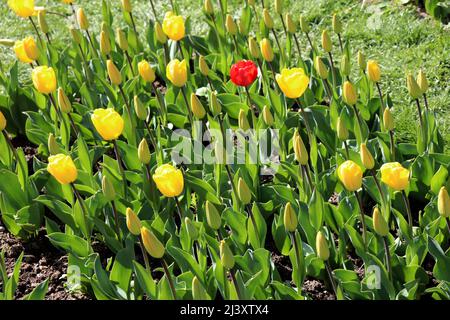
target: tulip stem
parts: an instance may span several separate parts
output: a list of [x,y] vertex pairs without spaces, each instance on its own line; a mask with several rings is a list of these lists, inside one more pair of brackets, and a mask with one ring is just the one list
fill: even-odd
[[167,264],[164,258],[162,258],[161,261],[162,266],[164,270],[164,272],[168,280],[169,284],[173,297],[174,300],[177,300],[176,292],[172,277],[169,271],[168,265]]
[[36,33],[40,43],[41,43],[42,46],[43,44],[43,42],[37,27],[34,21],[30,15],[29,19]]
[[137,41],[138,39],[138,35],[137,31],[136,26],[132,12],[129,12],[131,22],[133,30],[136,36]]
[[116,140],[113,140],[113,146],[120,173],[122,177],[123,183],[122,181],[123,185],[124,196],[126,199],[128,194],[127,189],[127,182],[125,173],[120,154],[118,149]]
[[[276,80],[276,75],[275,71],[271,62],[267,62],[267,64],[268,64],[272,74],[274,83],[274,88],[277,92],[278,94],[279,90]],[[261,72],[262,74],[262,70],[261,68]],[[270,97],[270,92],[269,95]]]
[[305,34],[307,38],[309,45],[310,43],[311,49],[315,54],[316,50],[315,47],[314,47],[308,32],[305,32]]
[[331,51],[329,53],[328,51],[329,59],[332,71],[332,79],[333,87],[336,87],[336,77],[334,63],[333,57]]
[[90,30],[86,29],[86,32],[89,42],[91,45],[93,53],[92,53],[97,59],[98,55],[98,54],[95,47],[89,31]]
[[278,49],[279,49],[281,60],[282,65],[284,66],[285,64],[285,60],[284,53],[283,51],[277,35],[273,27],[271,30],[277,44]]
[[[311,129],[307,120],[306,113],[301,103],[299,98],[296,99],[298,105],[300,109],[300,112],[304,120],[306,129],[307,129],[308,137],[311,140],[312,139],[313,133]],[[312,142],[310,140],[310,143]]]
[[76,136],[77,137],[79,136],[79,132],[72,117],[70,113],[67,113],[69,120]]
[[7,143],[13,154],[14,158],[15,158],[17,163],[21,168],[23,172],[24,176],[26,173],[25,169],[23,166],[22,162],[21,162],[17,151],[14,147],[10,138],[9,137],[8,132],[7,134],[6,130],[3,130],[2,133]]
[[380,120],[382,124],[383,122],[383,117],[384,109],[385,109],[383,96],[381,88],[379,84],[379,82],[375,82],[378,92],[380,99],[381,104],[380,113]]
[[390,251],[387,237],[385,236],[381,238],[383,238],[383,241],[385,253],[386,267],[387,267],[389,280],[392,281],[392,271],[391,262]]
[[361,139],[363,139],[362,124],[363,123],[358,110],[356,106],[357,105],[352,105],[354,112],[357,118],[358,124],[359,122],[359,128]]
[[[54,108],[58,118],[59,118],[64,127],[65,130],[69,135],[67,138],[68,139],[67,144],[68,144],[70,139],[69,129],[66,122],[63,117],[63,115],[61,111],[58,107],[52,93],[51,93],[48,95],[52,105],[53,105]],[[76,134],[79,132],[75,131],[73,132]],[[65,145],[67,149],[67,147],[69,146]],[[56,124],[57,126],[57,123]]]
[[252,115],[252,126],[256,131],[257,120],[253,107],[252,99],[251,98],[250,93],[247,86],[244,86],[248,101],[248,105]]
[[250,204],[246,205],[246,206],[248,213],[249,216],[253,225],[257,242],[258,242],[258,246],[262,245],[261,244],[261,243],[258,230],[257,224],[254,216],[251,209]]
[[402,190],[402,196],[404,203],[405,206],[407,211],[408,219],[408,223],[411,228],[413,227],[413,220],[411,211],[410,204],[409,200],[404,190]]
[[355,196],[356,196],[360,211],[360,217],[362,225],[363,240],[365,249],[367,248],[367,234],[365,220],[365,213],[364,215],[362,200],[357,191],[354,191]]
[[166,113],[165,109],[164,104],[161,100],[159,95],[158,90],[153,82],[151,85],[153,93],[154,93],[160,107],[160,109],[161,115],[164,123],[165,125],[166,119]]
[[305,65],[304,61],[302,57],[300,45],[299,46],[299,41],[297,36],[294,32],[293,35],[298,52],[300,61],[304,70],[305,70],[306,73],[307,71],[307,69]]
[[153,1],[154,0],[150,0],[150,4],[154,15],[155,20],[159,23],[160,22],[157,16],[157,15]]
[[[296,241],[294,232],[289,232],[290,239],[293,247],[294,247],[296,259],[297,269],[297,274],[299,274],[301,262],[300,261],[300,251]],[[301,288],[302,287],[297,288],[300,290]],[[302,283],[299,283],[299,287],[301,284]]]
[[116,206],[113,200],[112,202],[111,200],[111,204],[113,212],[115,223],[115,230],[118,237],[119,242],[123,242],[122,241],[120,233],[120,229],[118,215]]
[[87,241],[90,248],[91,242],[89,228],[87,218],[88,213],[83,200],[81,196],[75,186],[73,182],[70,184],[75,195],[78,201],[82,211],[83,215],[83,221],[86,228],[87,236],[86,234]]
[[243,298],[240,291],[235,274],[235,271],[231,269],[230,268],[229,272],[234,286],[236,290],[236,295],[237,293],[238,300],[243,300]]
[[301,165],[302,169],[303,172],[306,177],[311,193],[313,189],[313,185],[309,170],[309,167],[306,165]]
[[132,71],[133,76],[135,75],[133,66],[131,58],[128,52],[129,51],[125,51],[125,54],[130,67],[131,73]]
[[[424,127],[423,123],[422,112],[420,104],[419,99],[415,99],[418,111],[419,120],[422,133],[422,135],[425,135]],[[423,138],[425,138],[424,136]]]
[[241,56],[238,44],[236,37],[237,36],[232,35],[234,36],[232,36],[235,48],[236,54],[238,57]]
[[146,269],[150,274],[151,275],[150,263],[149,262],[148,256],[143,243],[141,236],[138,236],[139,240],[139,242],[143,257],[146,268]]
[[332,270],[328,261],[324,261],[325,266],[327,271],[330,282],[331,282],[332,288],[337,300],[337,288],[334,279]]
[[346,153],[347,159],[348,160],[350,160],[349,149],[348,144],[346,140],[344,140],[344,145]]
[[287,39],[288,36],[288,32],[287,31],[286,24],[282,15],[283,14],[279,14],[280,20],[281,20],[283,29]]
[[370,172],[373,177],[376,184],[378,190],[380,194],[381,199],[381,203],[384,203],[384,198],[385,200],[384,193],[376,175],[376,173],[374,169],[371,169]]
[[185,87],[181,87],[182,96],[183,96],[186,106],[188,114],[189,120],[192,127],[193,124],[193,117],[191,111],[190,105],[185,92]]
[[425,108],[428,112],[429,111],[428,102],[427,96],[425,92],[423,95]]
[[338,35],[339,44],[341,52],[342,53],[344,53],[343,43],[342,40],[341,35],[340,33],[336,34]]
[[183,221],[182,218],[182,210],[181,206],[177,197],[174,197],[175,203],[176,203],[177,211],[180,221],[180,227],[181,229],[181,225]]
[[395,152],[394,135],[394,131],[392,130],[389,131],[390,141],[391,157],[391,161],[395,161]]

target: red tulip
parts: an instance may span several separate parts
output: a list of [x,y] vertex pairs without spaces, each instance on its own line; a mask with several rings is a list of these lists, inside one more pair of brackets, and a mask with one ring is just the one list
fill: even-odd
[[230,74],[231,81],[238,86],[243,86],[245,87],[251,85],[255,80],[257,76],[258,72],[257,67],[253,61],[247,60],[242,60],[231,66]]

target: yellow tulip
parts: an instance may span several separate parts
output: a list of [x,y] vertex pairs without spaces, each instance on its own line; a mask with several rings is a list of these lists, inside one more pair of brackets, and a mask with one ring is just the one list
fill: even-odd
[[374,82],[379,82],[381,77],[381,73],[380,68],[378,64],[375,60],[368,60],[367,65],[367,73],[370,80]]
[[52,67],[40,66],[33,69],[32,74],[32,80],[35,88],[41,93],[46,94],[50,94],[56,90],[56,76],[54,71]]
[[89,27],[89,22],[86,16],[83,8],[79,8],[77,11],[77,20],[81,30],[87,30]]
[[111,181],[107,176],[103,176],[102,181],[102,192],[106,200],[110,202],[114,201],[116,198],[116,194],[113,183]]
[[155,79],[155,73],[148,61],[144,60],[138,63],[138,70],[140,75],[143,79],[144,81],[148,82],[153,83]]
[[227,244],[224,240],[221,240],[219,250],[220,248],[220,255],[222,266],[229,270],[230,270],[234,267],[235,263],[235,259],[233,254],[231,250]]
[[409,74],[407,76],[407,88],[409,93],[413,99],[418,99],[422,94],[422,92],[420,88],[413,75]]
[[328,70],[327,68],[323,62],[320,56],[316,56],[314,59],[314,67],[319,76],[323,79],[327,79],[328,77]]
[[62,0],[62,2],[66,4],[70,4],[74,2],[74,0]]
[[268,106],[266,104],[263,108],[262,114],[264,123],[268,126],[272,126],[274,122],[274,119],[272,114]]
[[91,116],[91,120],[95,128],[102,138],[107,141],[115,140],[121,135],[124,128],[124,121],[120,115],[112,108],[102,109],[104,108],[95,109]]
[[289,69],[283,69],[280,74],[276,74],[276,80],[280,88],[287,97],[294,99],[301,97],[307,89],[309,82],[309,77],[307,76],[302,68],[293,68]]
[[256,59],[259,58],[259,50],[256,42],[254,38],[253,37],[249,37],[248,40],[248,44],[249,52],[252,57]]
[[34,60],[30,59],[26,53],[24,45],[24,42],[21,40],[17,40],[19,41],[16,41],[13,48],[15,52],[16,56],[18,60],[24,63],[32,63],[33,61]]
[[284,215],[283,219],[285,228],[288,232],[294,232],[297,228],[298,223],[298,219],[296,214],[290,202],[288,202],[285,207],[284,211]]
[[302,31],[302,32],[307,33],[309,32],[309,25],[306,19],[303,15],[300,15],[299,22],[300,20],[300,27]]
[[425,72],[422,70],[420,70],[417,78],[417,82],[423,94],[425,94],[427,91],[429,86]]
[[394,121],[390,108],[386,107],[383,114],[383,122],[384,128],[388,131],[394,130],[395,126]]
[[351,68],[350,61],[347,55],[348,54],[343,54],[341,60],[340,67],[342,75],[347,77],[349,76],[351,72]]
[[438,211],[441,216],[446,217],[450,217],[450,198],[447,190],[445,187],[441,187],[441,188],[438,195]]
[[47,166],[47,170],[58,182],[62,184],[66,184],[73,183],[77,178],[78,174],[77,169],[71,157],[63,154],[56,154],[58,155],[50,156],[48,159],[49,162]]
[[356,89],[351,82],[347,81],[345,81],[343,87],[343,101],[349,105],[355,105],[357,101],[357,94]]
[[126,224],[128,229],[132,234],[138,236],[141,232],[142,225],[139,218],[136,214],[131,208],[127,208],[126,211]]
[[147,252],[154,258],[159,259],[163,257],[164,256],[165,250],[164,246],[154,234],[154,233],[145,227],[141,227],[141,235],[142,241]]
[[178,196],[183,192],[184,184],[184,178],[181,170],[177,169],[169,164],[165,164],[158,167],[155,172],[153,176],[153,180],[154,180],[158,189],[164,196],[169,197],[174,197]]
[[111,45],[109,35],[106,31],[101,31],[100,38],[100,50],[103,55],[109,55],[111,51]]
[[356,191],[361,188],[362,184],[362,177],[363,173],[359,165],[354,162],[350,160],[347,160],[339,166],[337,170],[338,176],[341,182],[348,191]]
[[155,25],[155,32],[156,38],[159,43],[164,44],[167,42],[167,37],[162,28],[161,24],[158,22],[156,22]]
[[263,11],[263,18],[265,26],[269,29],[272,29],[274,27],[274,23],[272,18],[267,8],[266,7]]
[[143,138],[140,143],[138,147],[138,158],[142,164],[148,165],[150,163],[151,159],[151,155],[148,144],[145,138]]
[[132,10],[132,6],[130,0],[124,0],[120,1],[122,2],[122,7],[124,11],[130,13]]
[[331,39],[327,30],[323,30],[322,35],[322,46],[325,52],[331,52],[332,48],[332,43]]
[[207,292],[197,277],[198,276],[194,276],[192,280],[192,296],[193,300],[210,300],[210,298]]
[[60,150],[59,146],[54,135],[51,133],[50,133],[47,141],[47,145],[50,155],[55,155],[61,153]]
[[365,55],[361,52],[363,51],[358,51],[357,55],[357,59],[358,65],[361,71],[364,71],[366,67],[366,60]]
[[250,125],[248,121],[246,112],[242,109],[240,109],[238,119],[238,124],[239,128],[243,131],[246,131],[250,129]]
[[5,117],[1,111],[0,112],[0,131],[2,131],[6,128],[7,122]]
[[234,20],[231,15],[227,14],[226,19],[226,24],[225,24],[227,32],[231,35],[233,36],[237,34],[237,26]]
[[383,216],[377,207],[376,207],[373,212],[373,225],[375,232],[379,235],[383,237],[387,236],[389,233],[389,228],[387,223]]
[[221,218],[220,214],[218,210],[212,203],[207,200],[205,206],[206,216],[207,222],[210,227],[215,230],[219,229],[221,225]]
[[294,21],[293,22],[292,16],[288,13],[286,13],[285,18],[285,23],[287,27],[288,32],[291,34],[292,34],[296,33],[297,27]]
[[170,61],[166,68],[166,77],[171,81],[174,86],[178,87],[182,87],[186,84],[187,80],[187,65],[186,60],[182,60],[181,62],[177,59],[173,59],[175,60]]
[[283,0],[275,0],[275,10],[278,15],[281,15],[283,10]]
[[62,112],[67,114],[71,112],[72,106],[70,102],[70,101],[62,88],[60,88],[62,87],[58,88],[57,94],[58,104]]
[[214,13],[213,5],[212,4],[211,0],[204,0],[204,7],[203,5],[204,11],[205,13],[210,15]]
[[39,50],[36,43],[32,37],[26,37],[23,41],[23,45],[25,52],[29,59],[33,60],[37,60],[39,57]]
[[404,190],[408,187],[409,183],[409,177],[410,173],[408,169],[404,168],[400,163],[396,162],[387,163],[382,165],[380,169],[381,173],[381,179],[383,183],[384,183],[396,191],[400,191]]
[[165,34],[172,40],[177,41],[182,39],[185,35],[185,28],[184,21],[182,16],[178,16],[172,12],[170,11],[166,13],[163,21],[162,28]]
[[148,111],[137,95],[135,95],[133,99],[134,103],[134,108],[136,115],[140,120],[144,121],[146,120],[148,115]]
[[371,153],[367,147],[365,143],[361,143],[360,148],[360,154],[361,160],[365,168],[366,168],[369,170],[373,169],[374,165],[375,167],[375,162],[373,157]]
[[342,24],[340,20],[339,19],[335,13],[332,18],[332,23],[333,31],[337,34],[341,34],[342,32]]
[[208,76],[210,70],[208,65],[204,57],[205,56],[200,55],[199,60],[199,66],[200,72],[201,72],[203,76]]
[[8,6],[19,16],[25,18],[29,17],[33,15],[35,11],[34,6],[34,0],[8,0]]
[[206,113],[206,111],[203,106],[201,102],[195,94],[196,93],[191,93],[190,101],[191,109],[191,110],[195,117],[199,119],[203,119],[205,117]]
[[125,32],[120,28],[117,28],[116,31],[116,37],[119,47],[124,51],[128,51],[128,40],[127,40]]
[[241,201],[244,205],[248,204],[251,202],[252,196],[251,192],[248,186],[245,181],[241,178],[239,178],[238,183],[238,196]]
[[112,84],[115,85],[120,85],[122,82],[122,77],[120,72],[112,60],[108,60],[107,63],[107,69],[108,75]]
[[264,38],[264,39],[260,41],[260,47],[261,53],[265,61],[272,62],[274,59],[274,55],[272,47],[270,41],[266,38]]
[[330,254],[328,245],[327,240],[321,231],[319,231],[316,236],[316,246],[317,258],[318,256],[321,260],[326,261],[329,259]]
[[336,127],[337,135],[339,140],[344,141],[348,139],[349,133],[347,127],[346,127],[344,122],[341,117],[338,117],[337,124],[337,129]]

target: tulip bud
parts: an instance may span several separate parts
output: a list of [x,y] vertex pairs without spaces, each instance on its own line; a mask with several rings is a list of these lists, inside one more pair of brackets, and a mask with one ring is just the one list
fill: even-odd
[[347,81],[345,81],[343,88],[343,96],[344,102],[345,102],[349,105],[355,105],[357,101],[357,93],[355,88],[351,82]]
[[128,229],[130,233],[136,236],[138,236],[141,232],[142,225],[140,220],[138,216],[136,214],[131,208],[127,208],[126,211],[126,224]]
[[363,173],[359,165],[354,162],[350,160],[347,160],[340,165],[337,169],[337,174],[339,179],[344,186],[348,191],[356,191],[361,188],[362,184],[362,179]]
[[367,63],[367,74],[370,80],[374,82],[379,82],[381,77],[381,73],[380,68],[377,62],[373,60],[369,60]]
[[440,190],[438,196],[438,211],[441,216],[446,217],[450,217],[450,198],[447,190],[443,185]]
[[77,11],[77,20],[81,30],[87,30],[89,27],[89,22],[86,16],[83,8],[79,8]]
[[100,37],[100,50],[103,55],[109,55],[111,51],[111,46],[109,36],[105,31],[102,31]]
[[266,104],[263,108],[262,114],[264,122],[269,127],[273,125],[274,121],[273,115],[272,114],[268,106]]
[[207,223],[212,229],[217,230],[220,228],[221,224],[221,217],[217,209],[211,202],[207,200],[205,206]]
[[104,21],[101,23],[101,27],[100,32],[106,32],[106,33],[108,36],[109,39],[109,28],[108,24]]
[[134,97],[134,109],[137,116],[140,120],[144,121],[147,119],[148,113],[147,109],[143,104],[137,95],[135,96]]
[[316,56],[314,60],[314,67],[319,76],[323,79],[327,79],[328,77],[328,72],[327,68],[323,62],[321,58],[322,57]]
[[272,62],[274,58],[274,55],[272,47],[270,41],[266,38],[264,38],[260,43],[260,47],[261,53],[264,59],[269,62]]
[[70,30],[70,31],[72,38],[76,44],[80,44],[82,38],[79,30],[75,28],[71,27]]
[[201,102],[198,98],[194,93],[193,94],[192,92],[190,101],[191,107],[192,112],[196,118],[201,119],[205,118],[206,112]]
[[109,59],[107,62],[107,69],[108,75],[113,85],[120,85],[122,81],[122,77],[120,72],[115,65],[113,61]]
[[102,181],[102,190],[104,197],[105,195],[106,200],[110,202],[114,201],[116,197],[116,193],[113,185],[109,178],[106,177],[108,176],[103,176]]
[[248,44],[250,55],[255,59],[259,58],[259,50],[256,42],[254,38],[253,37],[249,37],[248,40]]
[[237,26],[233,18],[228,14],[226,17],[226,29],[229,34],[233,36],[237,34]]
[[378,207],[375,207],[373,213],[373,225],[375,232],[379,235],[383,237],[387,236],[389,233],[389,228],[387,223],[383,216],[379,210]]
[[55,155],[48,156],[48,161],[47,170],[59,183],[65,185],[70,184],[76,181],[78,176],[78,172],[76,167],[71,157],[63,154],[59,154]]
[[294,232],[297,228],[298,223],[298,219],[296,214],[290,202],[288,202],[285,207],[284,212],[284,224],[286,231],[290,232]]
[[238,196],[241,201],[244,205],[249,204],[251,201],[252,195],[250,190],[248,186],[245,181],[241,178],[239,178],[238,183]]
[[238,25],[239,33],[244,36],[247,36],[249,32],[247,25],[243,19],[241,19],[238,21]]
[[429,86],[425,72],[421,69],[419,72],[417,79],[417,82],[421,90],[422,94],[425,94],[427,91]]
[[234,267],[235,263],[235,259],[231,250],[224,240],[221,240],[220,245],[220,256],[222,265],[227,269],[230,270]]
[[164,44],[167,42],[167,37],[163,31],[161,24],[158,22],[156,22],[155,25],[155,30],[156,38],[159,43]]
[[199,235],[197,229],[190,218],[189,217],[185,217],[185,220],[184,220],[187,232],[190,238],[195,241],[196,240],[197,240]]
[[116,39],[121,50],[123,51],[127,51],[128,49],[128,41],[125,33],[122,29],[118,28],[116,30]]
[[394,120],[392,114],[390,110],[390,108],[386,107],[383,114],[383,122],[384,128],[388,131],[394,130],[395,126],[394,124]]
[[164,246],[154,234],[154,233],[145,227],[141,227],[141,235],[142,241],[147,252],[154,258],[158,259],[163,257],[165,252],[165,250]]
[[295,159],[302,165],[306,165],[308,162],[309,156],[303,141],[300,135],[297,131],[296,133],[297,133],[294,137],[293,146],[294,144]]
[[267,8],[266,7],[263,11],[263,18],[265,26],[269,29],[273,29],[274,25],[273,19],[272,18]]
[[283,10],[283,0],[275,0],[275,10],[277,14],[281,15]]
[[14,47],[16,41],[15,40],[7,39],[0,39],[0,45],[3,46],[10,47]]
[[0,112],[0,131],[2,131],[6,128],[7,122],[5,117],[1,111]]
[[201,55],[199,58],[199,66],[200,72],[201,72],[203,76],[208,76],[210,70],[208,65],[204,57],[204,56]]
[[132,10],[132,8],[130,0],[122,0],[122,7],[124,11],[130,13]]
[[316,239],[316,246],[317,258],[318,256],[321,260],[326,261],[329,259],[330,254],[328,245],[327,241],[325,237],[321,231],[320,230],[317,234]]
[[332,23],[333,31],[337,34],[341,34],[342,32],[342,24],[340,20],[339,19],[335,13],[332,18]]
[[153,69],[147,60],[143,60],[138,63],[138,70],[139,74],[142,78],[144,81],[152,83],[154,82],[156,77]]
[[204,12],[209,15],[213,14],[214,12],[213,6],[211,0],[205,0],[204,3]]
[[151,157],[151,156],[148,144],[145,138],[143,138],[140,143],[138,147],[138,156],[139,160],[141,163],[146,165],[150,163]]
[[209,300],[210,298],[207,292],[198,279],[197,276],[194,276],[192,280],[192,296],[193,300]]
[[[55,155],[60,153],[60,149],[55,137],[52,133],[50,133],[48,139],[48,148],[50,155]],[[0,119],[1,117],[3,115],[0,115]],[[1,124],[0,125],[0,130],[1,128]],[[0,121],[1,122],[1,119]]]
[[38,23],[41,30],[44,34],[47,34],[49,32],[49,28],[47,23],[46,20],[45,15],[45,11],[43,10],[39,10],[38,13]]
[[295,23],[292,18],[292,16],[288,13],[286,13],[285,18],[285,23],[287,27],[287,29],[290,34],[294,34],[296,31],[297,27]]
[[247,116],[243,109],[240,109],[238,120],[239,128],[244,131],[246,131],[250,129],[250,125],[248,121]]
[[361,161],[365,168],[366,168],[369,170],[373,169],[374,165],[375,167],[375,162],[373,157],[371,153],[367,147],[365,143],[361,143],[360,148],[360,153]]
[[216,116],[221,113],[222,107],[221,109],[221,105],[217,98],[217,96],[215,92],[211,92],[210,101],[210,106],[213,116]]
[[337,135],[339,140],[344,141],[348,139],[349,133],[347,128],[346,127],[344,122],[341,117],[338,117],[337,124]]
[[302,31],[302,32],[307,33],[308,33],[310,29],[309,30],[309,25],[306,19],[303,15],[301,15],[299,20],[300,22],[300,27]]
[[25,51],[26,55],[30,59],[34,61],[38,59],[39,57],[39,48],[38,48],[36,43],[32,37],[28,37],[23,40],[23,47]]
[[345,55],[342,55],[340,66],[341,72],[343,76],[349,76],[351,72],[351,68],[350,61],[347,55],[348,54],[343,54]]
[[358,51],[357,58],[358,65],[361,71],[364,71],[366,67],[366,59],[364,54],[360,51]]
[[409,93],[413,99],[418,99],[421,95],[422,93],[420,88],[413,76],[414,75],[409,74],[407,77],[407,88]]
[[66,114],[70,113],[72,109],[72,106],[70,102],[63,89],[62,87],[58,88],[58,96],[57,94],[58,100],[58,104],[61,111]]
[[332,43],[331,39],[327,30],[323,30],[322,33],[322,46],[325,52],[331,52],[332,48]]

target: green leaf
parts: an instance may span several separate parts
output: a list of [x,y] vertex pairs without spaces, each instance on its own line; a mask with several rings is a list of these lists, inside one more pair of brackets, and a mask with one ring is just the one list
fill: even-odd
[[56,246],[61,248],[66,251],[73,254],[78,257],[82,258],[83,257],[87,257],[92,251],[87,241],[75,235],[71,235],[58,232],[52,233],[48,235],[49,240]]

